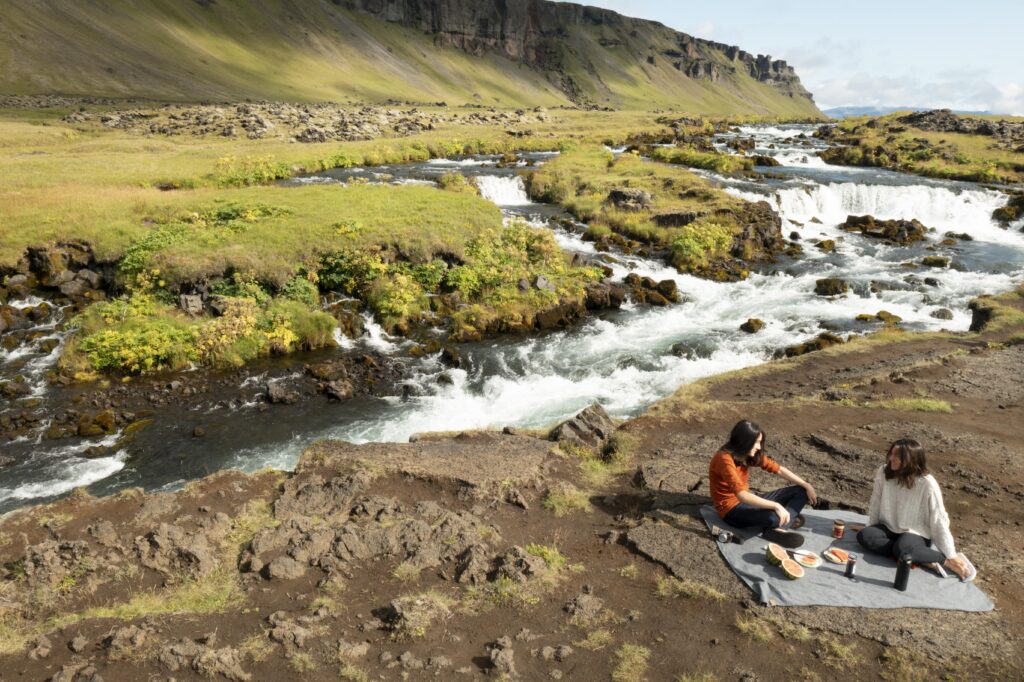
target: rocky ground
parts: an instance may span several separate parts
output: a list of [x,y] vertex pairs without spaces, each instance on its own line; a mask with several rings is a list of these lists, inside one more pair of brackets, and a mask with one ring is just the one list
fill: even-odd
[[[109,128],[163,136],[217,136],[229,138],[280,139],[303,143],[368,140],[384,137],[408,136],[452,125],[518,127],[549,121],[544,108],[528,110],[499,110],[491,108],[469,111],[448,111],[444,102],[439,102],[425,110],[397,102],[390,106],[319,103],[315,104],[293,104],[274,102],[255,102],[234,104],[140,106],[96,112],[82,108],[66,115],[63,120],[72,124],[99,125]],[[516,134],[529,134],[521,129]]]
[[[9,679],[280,679],[302,675],[304,679],[695,679],[774,679],[795,674],[810,680],[843,675],[852,679],[1018,678],[1024,658],[1017,636],[1024,622],[1019,544],[1024,486],[1020,372],[1023,299],[1016,294],[978,307],[979,334],[881,336],[687,386],[637,419],[617,426],[593,409],[549,434],[481,433],[419,438],[407,444],[320,443],[306,452],[294,474],[222,472],[171,494],[128,492],[100,500],[78,493],[51,505],[13,512],[0,522],[0,663]],[[767,426],[772,456],[811,479],[827,507],[864,509],[873,471],[888,443],[904,435],[922,440],[944,492],[958,543],[979,566],[979,584],[997,605],[987,614],[758,606],[721,560],[696,511],[707,500],[706,463],[736,419],[747,417]],[[945,402],[951,412],[906,409]]]

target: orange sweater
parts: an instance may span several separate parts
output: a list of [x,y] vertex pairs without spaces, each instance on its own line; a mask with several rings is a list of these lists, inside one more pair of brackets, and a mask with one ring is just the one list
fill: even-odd
[[[749,470],[747,466],[736,465],[731,454],[726,451],[719,451],[711,460],[709,470],[710,492],[716,510],[720,518],[724,518],[728,513],[740,503],[738,493],[749,489]],[[780,465],[765,455],[761,468],[770,473],[777,473],[780,469]]]

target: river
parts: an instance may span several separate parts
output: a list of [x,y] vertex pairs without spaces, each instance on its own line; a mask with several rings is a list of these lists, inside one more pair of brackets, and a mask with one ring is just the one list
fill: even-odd
[[[730,137],[754,138],[757,154],[773,156],[783,165],[757,169],[767,174],[760,181],[703,175],[738,198],[769,201],[783,218],[783,234],[798,234],[805,256],[762,267],[741,283],[715,283],[680,274],[660,263],[615,253],[613,281],[631,272],[676,281],[685,302],[662,309],[627,304],[620,311],[593,317],[575,329],[465,344],[461,369],[448,368],[436,357],[414,359],[405,352],[406,341],[389,337],[370,319],[365,337],[344,340],[336,353],[371,348],[404,358],[405,386],[393,396],[354,399],[340,404],[315,399],[261,413],[251,401],[226,406],[215,402],[187,409],[170,407],[123,448],[96,459],[82,456],[95,442],[43,441],[44,420],[35,436],[3,446],[13,461],[0,469],[0,511],[59,495],[82,484],[98,495],[133,486],[167,490],[219,469],[292,468],[303,449],[315,440],[329,438],[353,441],[406,441],[413,433],[507,426],[538,427],[554,423],[597,401],[617,418],[635,415],[682,385],[713,374],[769,361],[782,347],[814,337],[826,329],[845,335],[869,332],[878,325],[854,321],[857,314],[886,310],[903,318],[903,329],[964,331],[970,326],[969,300],[980,294],[1008,291],[1024,279],[1024,235],[1019,224],[1005,230],[990,219],[993,210],[1007,202],[1004,193],[968,184],[929,180],[884,170],[829,166],[817,155],[825,144],[809,137],[815,126],[749,126],[714,139],[723,150]],[[593,245],[580,239],[580,230],[561,228],[559,209],[530,202],[518,173],[528,164],[543,163],[552,154],[525,154],[518,166],[500,167],[494,157],[434,161],[398,167],[336,170],[287,182],[334,184],[343,193],[346,180],[359,176],[371,182],[426,183],[452,169],[475,178],[484,197],[496,203],[506,215],[554,230],[558,241],[568,251],[594,254]],[[60,353],[37,343],[0,353],[0,377],[22,374],[33,382],[33,395],[46,410],[70,399],[71,390],[47,387],[44,378]],[[881,219],[914,217],[935,230],[924,243],[902,248],[843,232],[837,226],[850,214],[870,214]],[[839,276],[851,284],[850,294],[830,300],[814,294],[816,279]],[[904,263],[939,254],[953,259],[949,269],[908,269]],[[267,362],[267,369],[298,368],[309,359],[298,357]],[[747,335],[738,329],[750,317],[767,323],[759,334]],[[969,235],[972,240],[942,246],[946,231]],[[811,245],[817,239],[835,239],[836,251],[828,254]],[[190,438],[195,425],[207,429],[204,439]],[[21,408],[12,404],[0,410],[0,416]],[[63,343],[63,335],[55,330],[51,337]],[[59,313],[48,324],[59,327]],[[949,310],[951,319],[935,317]]]

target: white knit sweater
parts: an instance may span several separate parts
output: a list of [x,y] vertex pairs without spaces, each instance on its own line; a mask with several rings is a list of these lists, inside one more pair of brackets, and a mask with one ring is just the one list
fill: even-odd
[[877,470],[869,505],[869,521],[871,525],[881,523],[895,533],[914,533],[932,541],[933,547],[949,558],[957,555],[949,524],[949,518],[945,510],[941,491],[935,478],[930,474],[918,477],[910,490],[900,484],[897,479],[886,480],[883,466]]

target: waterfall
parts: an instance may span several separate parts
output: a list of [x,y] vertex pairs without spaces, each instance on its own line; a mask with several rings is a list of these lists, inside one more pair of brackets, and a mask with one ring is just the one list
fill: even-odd
[[517,176],[479,175],[474,179],[483,197],[491,201],[500,207],[529,205],[533,203],[527,195],[523,179]]

